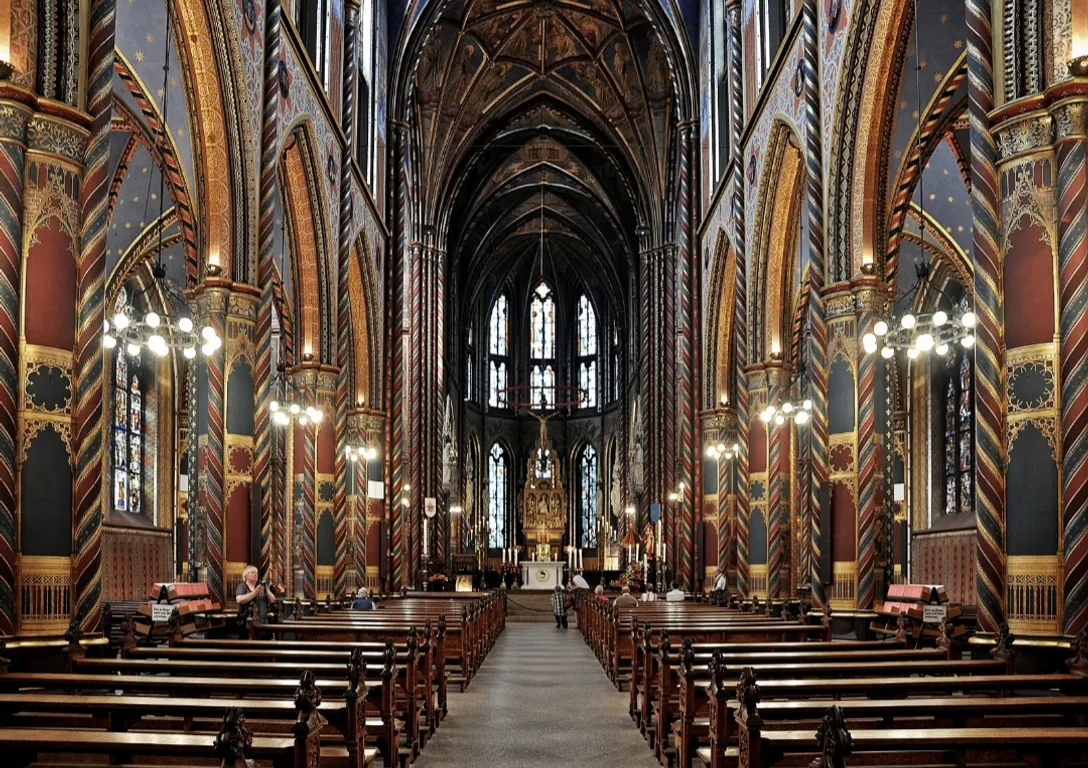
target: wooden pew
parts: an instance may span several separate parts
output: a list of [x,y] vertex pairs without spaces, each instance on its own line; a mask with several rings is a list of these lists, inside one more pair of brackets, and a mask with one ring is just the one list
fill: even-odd
[[905,754],[933,755],[940,760],[952,759],[954,765],[962,764],[969,753],[984,752],[993,758],[1016,759],[1036,766],[1058,766],[1064,761],[1082,762],[1088,752],[1088,727],[1051,727],[1047,728],[1009,727],[932,728],[922,731],[911,728],[848,730],[841,705],[833,705],[827,709],[814,739],[811,731],[767,731],[759,714],[738,719],[741,745],[738,754],[738,768],[769,768],[786,760],[795,765],[798,756],[817,755],[821,765],[832,768],[845,765],[847,756],[858,755],[859,761],[871,764],[894,760],[901,762]]
[[[762,659],[773,663],[753,664],[745,660],[738,663],[727,660],[733,655],[717,650],[708,665],[721,680],[736,679],[738,675],[756,673],[763,679],[802,679],[893,678],[919,676],[993,676],[1008,672],[1005,660],[948,660],[940,650],[898,650],[893,648],[882,651],[850,651],[820,655],[813,650],[806,654],[806,662],[791,656],[769,654]],[[658,690],[653,705],[656,753],[664,761],[668,748],[668,738],[671,733],[679,765],[688,765],[693,755],[697,739],[709,736],[710,719],[699,718],[708,709],[704,694],[708,691],[711,672],[707,671],[708,688],[701,688],[696,656],[690,647],[684,647],[673,678],[671,658],[660,662]],[[678,695],[675,701],[670,697],[674,691]],[[789,663],[776,663],[781,658]],[[813,644],[814,649],[822,646]]]
[[[371,691],[367,690],[364,663],[359,653],[347,664],[347,680],[317,680],[311,671],[302,673],[302,684],[289,679],[106,674],[9,673],[0,676],[0,690],[12,692],[52,690],[61,691],[77,700],[83,699],[82,691],[123,691],[139,702],[146,694],[185,699],[200,695],[220,706],[237,704],[239,700],[254,696],[263,699],[288,700],[292,696],[299,707],[303,694],[310,701],[321,701],[319,689],[343,691],[343,707],[329,707],[330,715],[345,738],[346,756],[351,760],[365,755],[366,723],[366,702]],[[380,700],[374,707],[380,712],[380,727],[377,740],[386,764],[390,766],[397,752],[397,726],[394,715],[394,682],[396,671],[392,647],[386,650],[386,660],[380,671],[381,686],[372,688]],[[416,746],[409,740],[413,758]],[[116,697],[119,701],[127,697]]]
[[[703,763],[716,767],[736,764],[736,754],[729,751],[732,740],[745,738],[744,723],[758,723],[761,729],[766,718],[785,720],[802,719],[820,711],[829,699],[837,700],[844,696],[881,698],[874,700],[861,698],[836,702],[859,716],[881,718],[884,722],[921,717],[933,717],[937,726],[962,723],[969,717],[1006,714],[1020,716],[1046,714],[1073,717],[1078,724],[1084,725],[1085,709],[1082,702],[1088,702],[1088,681],[1077,675],[1004,675],[957,678],[941,677],[911,678],[857,678],[849,680],[819,679],[757,682],[756,672],[745,667],[736,686],[729,684],[724,665],[714,664],[706,690],[709,700],[709,747],[696,751]],[[1075,696],[1004,696],[1015,690],[1054,690]],[[935,693],[961,693],[965,695],[934,698]],[[929,730],[922,729],[915,734],[921,736]],[[768,694],[777,700],[767,702]],[[979,696],[995,692],[998,696]]]
[[[206,735],[153,732],[127,732],[66,729],[18,728],[0,728],[0,750],[4,755],[4,765],[16,768],[25,768],[38,761],[41,753],[77,756],[107,755],[111,764],[131,762],[135,757],[158,757],[207,759],[214,756],[222,759],[221,765],[240,768],[248,764],[247,757],[269,761],[273,768],[313,768],[320,764],[320,736],[324,720],[316,711],[320,700],[312,698],[312,691],[300,686],[297,702],[297,719],[290,736],[253,736],[245,724],[245,718],[239,707],[229,707],[223,718],[223,725],[213,743]],[[354,765],[371,765],[374,757],[370,755]]]

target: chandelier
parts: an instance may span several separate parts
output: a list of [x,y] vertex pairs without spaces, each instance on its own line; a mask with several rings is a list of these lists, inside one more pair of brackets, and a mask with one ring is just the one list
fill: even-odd
[[[165,172],[160,172],[159,196],[158,237],[155,262],[151,265],[152,281],[137,296],[145,296],[157,288],[166,308],[165,317],[149,310],[142,318],[134,318],[120,311],[110,320],[104,320],[103,345],[107,350],[121,345],[130,357],[138,356],[143,346],[160,357],[166,357],[172,350],[180,350],[187,360],[195,359],[198,347],[205,357],[214,354],[222,345],[222,341],[212,326],[204,326],[198,334],[192,319],[187,316],[176,317],[168,311],[175,305],[188,308],[189,300],[167,277],[167,270],[162,260],[165,204]],[[165,138],[168,124],[169,80],[169,50],[171,14],[169,2],[167,6],[165,39],[162,121],[158,134],[158,155],[165,157]]]
[[[916,280],[913,286],[891,306],[892,312],[890,316],[875,323],[872,330],[863,336],[863,348],[868,354],[876,353],[879,347],[881,357],[891,359],[897,351],[905,351],[909,359],[914,360],[922,354],[932,351],[941,356],[947,355],[950,349],[957,344],[968,350],[975,342],[974,330],[977,320],[975,314],[969,310],[960,312],[955,309],[955,300],[929,279],[931,267],[927,262],[919,262],[916,266]],[[910,311],[915,299],[927,286],[939,293],[938,308],[942,298],[948,301],[951,312],[939,308],[930,313],[918,313]],[[901,314],[896,314],[896,307],[905,304],[909,308]]]
[[[919,258],[916,264],[916,280],[912,287],[890,306],[890,315],[877,321],[870,332],[865,333],[862,338],[863,349],[870,355],[878,351],[884,359],[890,359],[899,351],[905,351],[911,361],[930,351],[944,357],[956,343],[968,350],[975,342],[974,329],[977,319],[972,310],[958,311],[955,300],[935,283],[931,282],[931,265],[926,259],[926,232],[924,166],[920,161],[918,178],[919,198]],[[921,71],[922,61],[919,38],[918,0],[913,0],[916,103],[918,120],[916,135],[922,135],[922,122],[925,118],[922,111]],[[935,311],[924,313],[912,311],[912,307],[921,305],[928,288],[938,293]],[[942,299],[947,301],[951,312],[941,308]],[[896,309],[901,306],[905,307],[901,314]]]
[[286,427],[296,420],[302,427],[312,423],[316,425],[323,421],[324,415],[322,410],[309,402],[305,392],[286,376],[286,364],[279,363],[271,387],[276,396],[269,404],[272,420],[277,426]]
[[804,426],[810,421],[811,415],[812,401],[807,398],[799,402],[788,401],[777,404],[769,404],[760,414],[760,419],[765,423],[773,422],[777,425],[782,425],[787,419],[791,419],[799,426]]

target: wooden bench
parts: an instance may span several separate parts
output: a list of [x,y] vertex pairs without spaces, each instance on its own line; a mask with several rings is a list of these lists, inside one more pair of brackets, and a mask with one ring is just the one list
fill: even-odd
[[738,720],[740,739],[737,765],[741,768],[767,768],[785,762],[796,765],[798,756],[817,755],[821,765],[830,768],[845,766],[847,756],[857,755],[859,763],[868,764],[894,762],[902,764],[903,756],[912,753],[929,761],[935,760],[962,766],[970,753],[986,753],[993,760],[1018,760],[1033,766],[1057,766],[1069,761],[1083,761],[1088,751],[1088,727],[1051,727],[1047,728],[1009,727],[931,728],[924,729],[902,728],[848,730],[845,715],[840,705],[831,705],[825,714],[814,738],[811,730],[766,730],[759,716]]
[[[964,718],[980,714],[1015,713],[1020,716],[1043,713],[1082,717],[1085,710],[1075,702],[1088,699],[1088,686],[1084,678],[1073,674],[1043,675],[987,675],[964,677],[818,679],[758,682],[752,668],[744,668],[736,685],[729,683],[723,665],[717,665],[705,689],[708,698],[709,752],[702,749],[696,751],[703,763],[715,766],[736,765],[736,755],[729,752],[731,743],[743,720],[763,724],[765,709],[771,719],[802,719],[817,712],[831,700],[838,701],[844,707],[852,707],[858,716],[881,717],[883,722],[919,716],[923,712],[941,711],[941,715],[933,714],[936,726],[959,722]],[[1075,694],[1070,704],[1061,704],[1067,698],[1060,695],[1023,697],[1005,696],[1015,690],[1030,691],[1050,690]],[[947,702],[945,710],[926,709],[926,704],[934,701]],[[878,700],[840,700],[849,697],[878,697]],[[936,693],[964,695],[934,699]],[[1024,702],[1022,710],[1016,710],[1017,702]],[[998,694],[986,698],[982,693]],[[983,701],[994,705],[987,709]]]
[[[395,717],[394,682],[396,672],[392,649],[387,649],[387,661],[380,670],[381,686],[367,689],[362,658],[357,654],[348,665],[346,680],[316,680],[312,672],[302,672],[301,683],[291,679],[206,677],[178,675],[13,673],[0,676],[0,690],[11,692],[33,691],[61,691],[79,700],[83,691],[122,691],[126,694],[156,695],[174,698],[192,698],[200,694],[221,707],[249,697],[279,700],[294,698],[297,705],[303,692],[308,694],[308,700],[321,701],[320,693],[312,694],[311,690],[342,691],[344,714],[340,722],[337,707],[329,708],[345,738],[347,756],[361,755],[366,736],[366,703],[369,695],[381,719],[376,741],[387,765],[394,765],[394,756],[398,754],[399,727]],[[410,731],[408,745],[412,758],[418,750]],[[184,665],[178,664],[179,671],[184,671]],[[379,701],[373,701],[374,692]]]

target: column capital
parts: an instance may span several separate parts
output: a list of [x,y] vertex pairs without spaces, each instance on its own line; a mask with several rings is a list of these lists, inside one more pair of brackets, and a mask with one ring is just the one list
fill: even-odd
[[0,102],[0,139],[12,140],[22,144],[27,142],[27,125],[33,113],[31,109],[24,104],[3,98]]
[[1018,156],[1044,149],[1049,149],[1053,142],[1054,119],[1044,110],[1034,110],[1014,117],[999,124],[995,124],[992,129],[999,154],[998,164],[1002,165]]
[[35,113],[26,124],[26,132],[28,148],[56,155],[81,167],[83,166],[87,141],[90,135],[87,129],[62,117],[41,113]]
[[1088,93],[1059,101],[1051,106],[1050,110],[1054,120],[1055,132],[1055,143],[1059,143],[1069,140],[1083,140],[1088,138]]

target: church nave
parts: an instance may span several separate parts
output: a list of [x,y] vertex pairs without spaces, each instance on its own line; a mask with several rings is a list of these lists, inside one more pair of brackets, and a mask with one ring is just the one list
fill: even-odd
[[508,623],[468,689],[457,698],[456,706],[415,764],[419,768],[532,768],[548,766],[593,766],[597,768],[650,768],[657,765],[626,711],[627,696],[618,694],[574,625],[567,630],[556,629],[550,622]]

